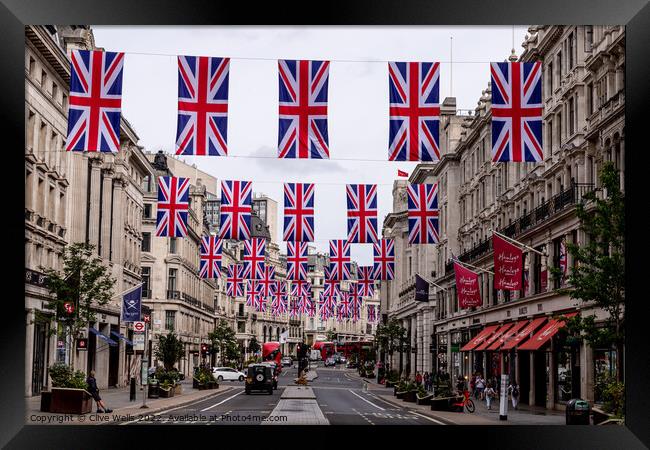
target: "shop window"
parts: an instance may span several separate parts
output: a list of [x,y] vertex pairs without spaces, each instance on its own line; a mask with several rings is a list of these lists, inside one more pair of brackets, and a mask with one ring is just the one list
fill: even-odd
[[617,359],[616,351],[612,349],[593,349],[594,375],[594,401],[597,403],[603,403],[603,388],[616,377],[616,371]]

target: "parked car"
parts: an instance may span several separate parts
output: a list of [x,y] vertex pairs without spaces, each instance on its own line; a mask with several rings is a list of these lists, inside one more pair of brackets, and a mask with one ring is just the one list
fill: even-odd
[[261,391],[268,392],[271,396],[273,393],[273,370],[271,366],[267,364],[251,364],[247,369],[247,375],[245,379],[245,394],[248,395],[253,391]]
[[291,366],[293,365],[293,361],[291,357],[283,357],[281,361],[282,362],[282,366]]
[[212,371],[214,378],[220,383],[223,381],[243,381],[246,375],[242,372],[241,372],[229,367],[214,367]]
[[326,367],[331,366],[335,366],[336,364],[335,358],[334,357],[330,357],[326,359],[324,364],[325,366]]

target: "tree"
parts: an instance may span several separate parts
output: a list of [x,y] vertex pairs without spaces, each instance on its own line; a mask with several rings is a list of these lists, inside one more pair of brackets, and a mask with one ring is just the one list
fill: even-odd
[[184,355],[184,346],[182,341],[172,330],[166,335],[158,335],[158,341],[154,350],[154,356],[163,362],[164,367],[166,371],[170,371],[174,366]]
[[227,320],[221,318],[214,330],[208,334],[208,338],[211,340],[213,348],[219,352],[221,364],[223,367],[226,356],[231,359],[227,353],[228,349],[233,346],[237,347],[237,341],[235,336],[235,332],[230,326]]
[[395,350],[400,350],[400,376],[402,371],[402,354],[407,338],[407,330],[403,327],[402,327],[397,319],[393,317],[385,324],[379,324],[375,334],[375,341],[380,344],[383,348],[387,350],[391,359]]
[[[93,308],[107,303],[113,295],[113,290],[116,280],[110,276],[109,270],[102,262],[101,258],[94,254],[94,246],[86,243],[75,243],[65,247],[64,251],[62,272],[49,268],[39,267],[47,279],[47,286],[52,297],[48,302],[49,308],[56,310],[56,321],[60,330],[65,330],[67,326],[72,339],[72,347],[74,349],[81,330],[97,319]],[[66,312],[66,302],[73,308],[72,314]]]
[[249,342],[248,350],[249,352],[254,354],[260,351],[261,347],[258,342],[255,336],[253,336]]
[[625,314],[624,306],[625,296],[625,266],[624,262],[625,246],[624,238],[625,224],[625,211],[624,198],[619,186],[619,175],[612,162],[606,162],[603,167],[600,174],[603,196],[597,196],[595,190],[583,196],[586,203],[577,205],[577,215],[581,222],[581,227],[589,241],[580,245],[566,244],[576,263],[576,267],[571,272],[568,279],[570,287],[560,291],[569,293],[571,298],[593,303],[609,314],[602,327],[596,323],[595,316],[582,317],[576,316],[567,320],[567,331],[582,337],[593,347],[605,346],[616,349],[618,360],[616,367],[616,380],[622,383],[622,375]]

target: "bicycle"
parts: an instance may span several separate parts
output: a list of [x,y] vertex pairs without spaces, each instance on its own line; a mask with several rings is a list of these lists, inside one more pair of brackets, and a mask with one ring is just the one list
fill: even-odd
[[458,403],[454,403],[453,406],[457,406],[461,407],[465,409],[470,413],[474,413],[475,411],[475,405],[473,401],[470,397],[470,393],[467,389],[463,393],[463,399],[462,401]]

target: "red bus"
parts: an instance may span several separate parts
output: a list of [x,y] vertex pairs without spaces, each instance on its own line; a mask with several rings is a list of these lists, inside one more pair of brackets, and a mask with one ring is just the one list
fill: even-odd
[[336,348],[334,342],[324,341],[318,341],[313,344],[312,350],[316,350],[320,352],[321,359],[324,361],[331,356],[336,352]]
[[348,360],[351,354],[359,354],[361,350],[365,347],[365,348],[373,346],[373,342],[369,341],[359,341],[355,342],[347,342],[337,346],[337,350],[342,353]]
[[281,362],[282,356],[280,348],[280,343],[276,341],[277,342],[267,342],[263,343],[262,348],[262,361],[272,361],[276,363],[277,368],[281,371],[282,366]]

